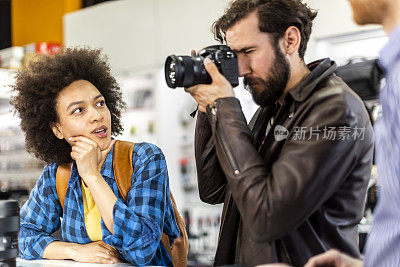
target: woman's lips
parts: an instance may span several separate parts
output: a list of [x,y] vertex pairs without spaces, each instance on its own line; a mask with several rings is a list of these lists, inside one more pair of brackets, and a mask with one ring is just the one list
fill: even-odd
[[98,128],[92,132],[93,134],[99,138],[106,138],[107,136],[107,127],[103,126],[103,127]]

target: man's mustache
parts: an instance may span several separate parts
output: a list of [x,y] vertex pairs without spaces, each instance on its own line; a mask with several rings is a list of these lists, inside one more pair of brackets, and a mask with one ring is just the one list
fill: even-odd
[[250,77],[246,76],[248,77],[244,77],[243,82],[246,87],[253,87],[255,85],[263,85],[264,83],[264,81],[260,78]]
[[253,78],[249,77],[244,77],[243,81],[244,85],[249,86],[251,86],[254,82]]

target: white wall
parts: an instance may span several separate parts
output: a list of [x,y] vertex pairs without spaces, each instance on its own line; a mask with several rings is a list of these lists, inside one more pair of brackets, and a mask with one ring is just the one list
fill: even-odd
[[354,32],[368,28],[376,28],[376,26],[360,27],[354,23],[352,17],[353,17],[351,7],[347,0],[308,0],[309,5],[313,8],[318,10],[318,15],[315,21],[315,24],[313,30],[313,35],[318,38],[341,34]]
[[163,65],[166,57],[171,54],[189,54],[191,49],[199,50],[207,45],[215,43],[210,30],[212,22],[222,14],[229,0],[172,0],[171,0],[123,0],[104,3],[64,15],[64,42],[66,46],[87,45],[93,47],[103,48],[110,59],[111,66],[115,74],[125,74],[152,71]]
[[[140,73],[155,70],[162,66],[166,57],[171,54],[188,54],[192,48],[197,50],[209,44],[215,43],[210,30],[212,24],[223,12],[230,0],[121,0],[104,3],[67,14],[64,18],[64,38],[66,46],[75,45],[87,45],[95,47],[101,47],[109,57],[114,73],[119,74]],[[347,0],[304,0],[309,6],[319,11],[315,21],[312,34],[306,55],[306,61],[316,60],[316,51],[315,44],[318,39],[339,35],[380,28],[376,26],[366,26],[360,27],[353,22],[351,8]]]
[[352,18],[353,18],[351,7],[347,0],[306,0],[305,2],[312,8],[317,10],[318,14],[314,22],[312,34],[310,39],[306,56],[306,61],[308,62],[317,59],[316,43],[318,39],[347,34],[374,29],[378,29],[381,27],[375,26],[359,26],[354,23]]

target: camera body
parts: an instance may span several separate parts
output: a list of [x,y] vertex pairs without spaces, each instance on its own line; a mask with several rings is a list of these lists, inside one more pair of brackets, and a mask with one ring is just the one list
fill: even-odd
[[181,56],[171,55],[166,59],[164,71],[167,84],[170,88],[183,87],[188,87],[200,84],[211,84],[212,81],[210,76],[207,72],[204,65],[204,59],[209,58],[213,61],[221,73],[230,83],[234,87],[239,84],[238,77],[238,62],[235,54],[227,45],[213,45],[205,48],[200,51],[198,56],[194,57],[188,56]]

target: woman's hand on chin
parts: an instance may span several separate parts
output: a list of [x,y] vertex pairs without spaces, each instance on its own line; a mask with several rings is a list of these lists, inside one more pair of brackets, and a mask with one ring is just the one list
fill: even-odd
[[116,140],[112,140],[107,148],[103,150],[101,150],[97,143],[91,139],[84,136],[77,136],[68,138],[71,141],[75,143],[72,147],[71,154],[72,159],[76,161],[77,166],[79,174],[86,184],[91,179],[95,179],[99,174],[102,165],[109,152],[112,148]]

